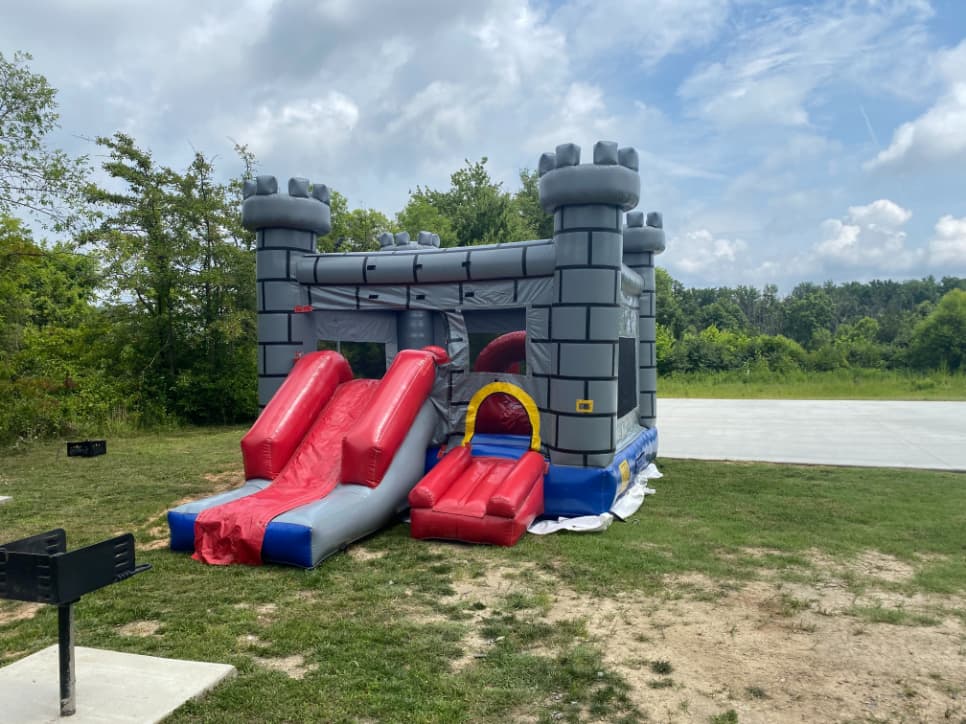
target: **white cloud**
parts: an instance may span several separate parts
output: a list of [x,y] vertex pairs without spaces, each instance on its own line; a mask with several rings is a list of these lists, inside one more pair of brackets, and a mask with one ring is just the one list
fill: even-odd
[[934,57],[935,69],[945,86],[945,90],[931,108],[914,120],[902,124],[895,130],[890,145],[864,166],[868,169],[888,169],[901,170],[926,169],[966,162],[966,39],[953,48],[940,50]]
[[843,82],[868,90],[874,89],[901,96],[916,84],[895,81],[917,75],[927,40],[923,22],[932,14],[927,3],[916,0],[892,0],[869,4],[827,2],[812,6],[779,7],[752,16],[752,21],[736,30],[725,58],[708,63],[691,74],[679,88],[679,95],[689,104],[691,113],[724,127],[770,125],[804,127],[811,123],[809,109],[826,86]]
[[253,119],[235,130],[235,134],[244,138],[257,156],[270,154],[278,143],[298,144],[304,151],[315,150],[326,145],[344,143],[357,125],[360,115],[360,110],[350,97],[336,91],[329,91],[324,97],[317,99],[298,99],[284,104],[279,108],[263,105],[257,108]]
[[966,163],[966,39],[954,49],[940,53],[937,64],[942,75],[949,84],[947,89],[930,109],[914,120],[902,124],[895,130],[890,145],[865,165],[867,169],[895,169],[899,170],[926,169],[943,166]]
[[668,266],[692,274],[702,274],[708,272],[726,273],[735,266],[748,247],[745,241],[738,239],[728,239],[719,237],[705,227],[671,237],[668,243],[669,254],[667,260]]
[[907,234],[902,228],[912,216],[910,211],[887,199],[879,199],[867,205],[850,207],[846,216],[841,219],[826,219],[820,226],[824,239],[815,245],[815,251],[826,266],[845,266],[867,271],[900,271],[913,268],[922,257],[922,249],[907,249],[905,245]]
[[649,0],[645,3],[622,0],[570,0],[562,5],[553,18],[556,24],[568,30],[568,45],[578,57],[598,59],[602,56],[614,56],[636,58],[644,67],[651,67],[670,55],[704,45],[718,37],[727,26],[729,12],[734,3],[730,0]]
[[935,225],[936,237],[929,242],[928,253],[930,263],[947,268],[951,265],[960,270],[966,269],[966,217],[956,218],[951,215],[943,215]]

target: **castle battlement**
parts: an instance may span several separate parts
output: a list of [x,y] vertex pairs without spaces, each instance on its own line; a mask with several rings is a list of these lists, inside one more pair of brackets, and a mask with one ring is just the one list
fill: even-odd
[[281,228],[312,232],[319,235],[327,234],[331,228],[330,191],[324,184],[312,184],[307,178],[292,177],[288,183],[288,194],[279,194],[276,176],[260,175],[254,181],[246,180],[243,189],[244,201],[242,209],[243,225],[254,230]]
[[616,206],[625,212],[637,206],[640,194],[639,161],[637,150],[631,147],[621,148],[614,142],[598,141],[594,147],[592,164],[580,164],[581,148],[571,143],[558,145],[554,153],[544,153],[540,158],[538,166],[540,200],[545,211],[552,213],[565,206],[579,206],[599,204]]

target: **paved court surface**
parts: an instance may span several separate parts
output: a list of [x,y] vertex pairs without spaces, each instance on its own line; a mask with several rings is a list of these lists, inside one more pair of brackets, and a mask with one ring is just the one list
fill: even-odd
[[54,724],[58,722],[74,724],[148,724],[159,722],[188,700],[201,695],[235,672],[233,665],[167,659],[81,647],[75,649],[76,675],[76,714],[68,718],[59,718],[58,647],[53,645],[0,669],[0,721],[18,724]]
[[966,402],[941,402],[762,400],[667,399],[658,397],[659,453],[662,457],[869,466],[922,468],[966,471]]

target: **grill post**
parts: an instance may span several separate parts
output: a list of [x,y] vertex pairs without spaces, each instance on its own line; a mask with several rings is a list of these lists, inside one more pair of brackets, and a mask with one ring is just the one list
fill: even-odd
[[59,677],[60,687],[60,716],[70,716],[76,713],[75,683],[76,683],[74,654],[75,642],[74,609],[74,601],[58,606]]

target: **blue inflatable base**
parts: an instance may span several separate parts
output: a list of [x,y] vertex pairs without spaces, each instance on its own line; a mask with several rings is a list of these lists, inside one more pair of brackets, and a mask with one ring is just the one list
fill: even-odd
[[[312,568],[315,564],[312,553],[312,530],[306,526],[274,521],[267,526],[262,549],[262,558],[264,563],[275,563],[299,566],[305,568]],[[194,526],[197,513],[183,513],[169,510],[168,519],[170,534],[170,546],[173,551],[194,552]]]

